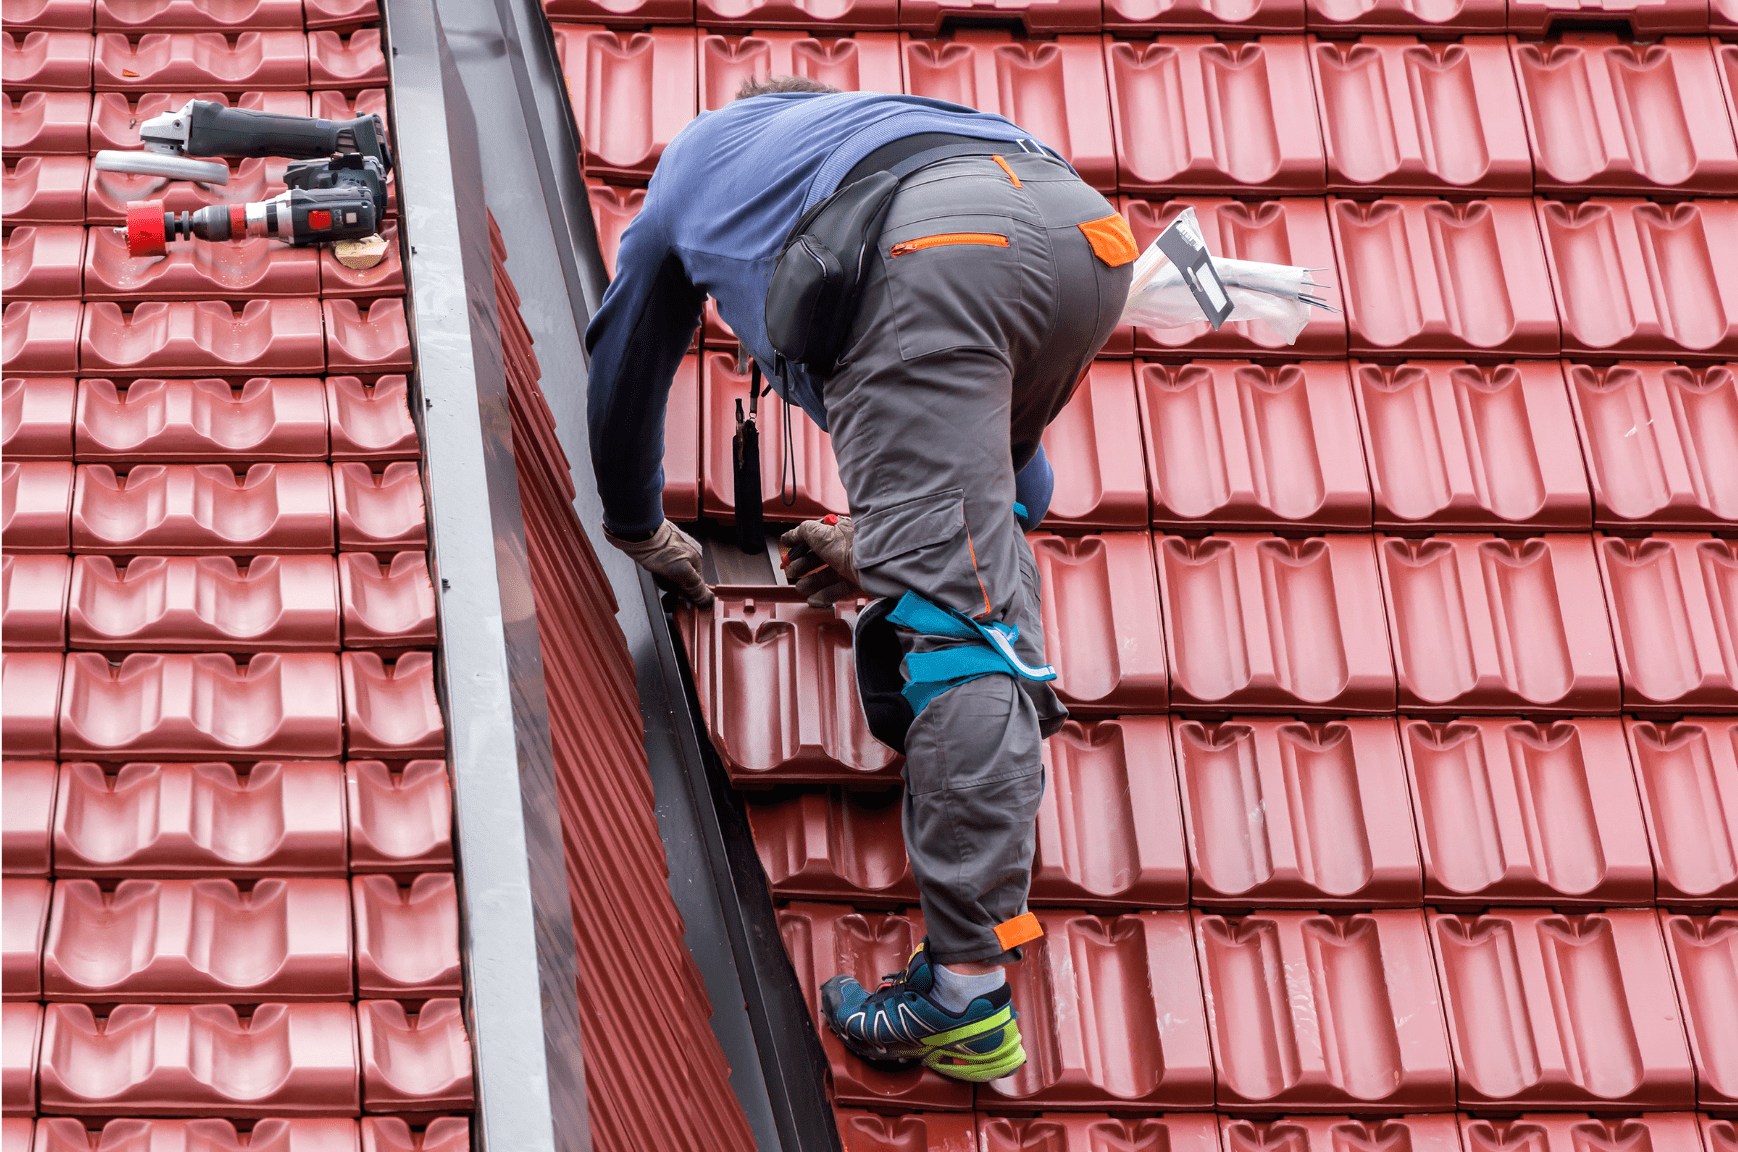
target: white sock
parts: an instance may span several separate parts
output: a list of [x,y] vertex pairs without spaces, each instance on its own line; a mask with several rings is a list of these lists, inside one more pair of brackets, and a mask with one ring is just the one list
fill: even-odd
[[1000,966],[986,974],[962,974],[938,963],[934,965],[934,986],[931,996],[934,1001],[950,1012],[957,1014],[963,1011],[975,998],[995,990],[1006,982],[1005,973]]

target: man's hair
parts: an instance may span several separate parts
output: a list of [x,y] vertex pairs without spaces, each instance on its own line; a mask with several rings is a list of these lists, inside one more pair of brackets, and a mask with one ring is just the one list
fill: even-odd
[[789,93],[839,93],[841,89],[804,77],[788,75],[784,76],[770,76],[763,80],[749,79],[742,84],[733,99],[740,100],[768,94]]

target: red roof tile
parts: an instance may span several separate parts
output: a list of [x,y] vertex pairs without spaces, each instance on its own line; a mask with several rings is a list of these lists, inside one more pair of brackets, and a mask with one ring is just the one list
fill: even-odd
[[1496,909],[1480,915],[1430,914],[1430,924],[1455,1055],[1462,1106],[1571,1108],[1592,1105],[1648,1109],[1683,1109],[1695,1105],[1695,1078],[1656,915],[1652,909],[1623,909],[1569,916],[1547,910]]
[[1391,192],[1526,194],[1533,189],[1533,168],[1507,44],[1498,36],[1468,36],[1455,43],[1420,41],[1412,36],[1366,36],[1350,42],[1311,39],[1310,56],[1327,159],[1329,189],[1353,193],[1373,184]]
[[4,568],[3,619],[0,628],[5,633],[7,649],[15,651],[47,649],[60,650],[66,646],[66,613],[70,566],[68,557],[60,555],[7,555],[0,562]]
[[131,762],[107,771],[97,764],[72,762],[61,765],[53,828],[54,874],[64,877],[182,877],[342,876],[346,869],[346,812],[342,767],[334,762],[265,760],[241,772],[228,763]]
[[1389,197],[1370,202],[1332,198],[1329,213],[1339,258],[1339,281],[1354,355],[1549,356],[1559,351],[1559,325],[1531,200],[1493,199],[1457,203],[1414,197]]
[[1547,724],[1500,718],[1468,718],[1445,723],[1402,720],[1401,733],[1424,861],[1425,903],[1438,907],[1536,903],[1562,908],[1652,903],[1654,882],[1652,862],[1621,724],[1617,718],[1565,720]]
[[51,885],[46,878],[11,877],[0,888],[3,899],[3,985],[5,1001],[31,1001],[41,999],[43,993],[42,968],[44,934],[48,920]]
[[116,666],[99,653],[72,653],[68,658],[61,708],[61,750],[66,756],[110,760],[152,757],[191,759],[230,755],[246,758],[334,757],[341,749],[337,660],[329,653],[268,653],[238,660],[227,655],[129,654]]
[[86,91],[91,85],[93,38],[87,33],[55,31],[0,31],[0,58],[3,62],[5,85],[14,90],[59,91]]
[[57,154],[84,155],[87,151],[91,104],[91,95],[87,92],[38,92],[4,96],[3,112],[5,153],[9,158],[16,154],[44,155]]
[[582,98],[574,100],[574,111],[584,146],[584,169],[590,174],[637,182],[648,179],[665,145],[698,113],[697,92],[696,35],[693,28],[653,28],[642,33],[620,34],[591,25],[560,25],[555,28],[557,48],[570,93],[600,92],[602,102],[593,108]]
[[120,388],[108,378],[79,380],[76,418],[73,423],[74,453],[83,461],[170,462],[226,461],[240,457],[253,462],[318,459],[326,454],[327,422],[322,382],[307,378],[251,377],[239,389],[217,378],[134,380]]
[[1738,149],[1731,124],[1690,110],[1717,106],[1723,99],[1708,39],[1672,36],[1652,45],[1621,43],[1612,33],[1575,33],[1548,44],[1524,43],[1512,37],[1515,71],[1537,169],[1536,186],[1541,192],[1561,189],[1579,197],[1591,192],[1724,193],[1738,176]]
[[1730,1024],[1738,1012],[1738,998],[1728,974],[1738,959],[1738,912],[1726,911],[1711,916],[1661,915],[1662,924],[1685,1015],[1686,1026],[1697,1071],[1697,1105],[1712,1110],[1728,1110],[1738,1099],[1738,1082],[1733,1079],[1734,1058],[1738,1056],[1738,1039],[1734,1038]]
[[43,949],[43,989],[49,999],[66,1003],[344,1000],[353,995],[352,951],[348,926],[350,903],[344,880],[300,878],[260,880],[242,887],[228,879],[167,880],[125,879],[109,892],[92,880],[64,879],[55,882],[52,926]]
[[1730,365],[1701,369],[1669,364],[1622,363],[1608,367],[1567,364],[1566,373],[1594,501],[1595,522],[1601,527],[1622,528],[1638,525],[1697,527],[1729,524],[1738,519],[1738,473],[1726,445],[1738,443],[1738,378]]
[[1045,43],[1033,43],[996,29],[961,28],[946,39],[926,39],[908,32],[901,35],[905,89],[908,94],[943,100],[1008,117],[1053,147],[1093,186],[1108,193],[1117,187],[1117,161],[1102,45],[1098,36],[1063,35]]
[[228,1004],[167,1005],[127,1003],[99,1015],[85,1004],[53,1003],[47,1007],[38,1072],[42,1110],[53,1114],[262,1117],[267,1116],[355,1116],[359,1109],[356,1013],[349,1003],[261,1003],[244,1015]]
[[1591,539],[1582,535],[1556,534],[1518,541],[1475,535],[1441,535],[1418,541],[1383,535],[1377,540],[1402,709],[1465,712],[1615,713],[1620,703],[1616,661]]
[[1024,947],[1026,961],[1008,970],[1015,1001],[1020,1007],[1023,1039],[1030,1059],[1010,1077],[985,1084],[978,1094],[979,1107],[997,1110],[1029,1110],[1052,1107],[1102,1109],[1114,1107],[1153,1110],[1208,1108],[1213,1104],[1213,1066],[1208,1043],[1209,1022],[1193,969],[1188,912],[1147,911],[1100,917],[1085,913],[1047,910],[1037,913],[1046,935]]
[[1359,440],[1359,419],[1344,365],[1307,363],[1274,367],[1235,361],[1198,361],[1175,366],[1136,360],[1135,377],[1140,404],[1154,526],[1184,530],[1201,524],[1367,529],[1371,522],[1371,495]]
[[364,1110],[372,1112],[468,1110],[473,1106],[472,1055],[457,999],[427,999],[416,1012],[410,1012],[397,1000],[363,1000],[357,1003]]
[[1569,203],[1540,199],[1537,213],[1562,318],[1562,341],[1565,351],[1651,358],[1731,358],[1738,350],[1738,271],[1713,254],[1732,250],[1738,243],[1738,201],[1705,200],[1666,205],[1625,197]]
[[1232,1110],[1425,1111],[1453,1105],[1455,1078],[1431,968],[1423,914],[1417,910],[1380,910],[1335,918],[1302,911],[1256,912],[1242,918],[1195,912],[1195,927],[1213,1036],[1219,1107]]
[[309,82],[307,37],[300,31],[250,29],[228,35],[219,31],[181,33],[154,30],[133,38],[121,32],[97,32],[93,64],[94,87],[99,91],[156,92],[208,88],[227,90],[307,89]]
[[0,763],[0,819],[3,823],[3,842],[0,846],[0,857],[6,876],[44,876],[50,873],[50,848],[56,788],[57,766],[54,761],[7,760]]
[[1738,833],[1734,833],[1734,813],[1738,813],[1738,720],[1708,717],[1689,717],[1673,722],[1625,721],[1656,868],[1658,901],[1662,905],[1733,903],[1738,896]]
[[1173,722],[1185,823],[1188,827],[1193,905],[1208,907],[1415,907],[1422,901],[1422,876],[1400,748],[1392,720],[1371,718],[1310,724],[1279,718],[1240,718],[1222,724],[1175,718]]
[[1071,538],[1036,532],[1029,536],[1042,590],[1041,615],[1046,641],[1046,658],[1059,674],[1053,686],[1062,702],[1080,716],[1162,711],[1166,705],[1169,680],[1165,663],[1158,597],[1148,536],[1144,533],[1107,533]]
[[0,449],[9,460],[56,459],[63,460],[72,455],[71,435],[76,384],[73,380],[65,378],[7,377],[4,381],[4,439]]
[[[9,225],[79,223],[84,217],[85,189],[91,161],[81,156],[24,156],[14,162],[9,156],[5,164],[3,201],[0,209]],[[31,370],[24,362],[14,364],[15,349],[10,331],[12,324],[9,319],[4,365],[8,371]],[[77,341],[75,320],[70,338]],[[76,367],[76,352],[68,369]]]
[[167,651],[329,651],[338,645],[337,579],[332,558],[325,555],[256,557],[241,564],[227,556],[140,556],[119,565],[108,556],[82,555],[74,558],[66,613],[68,641],[73,648],[120,652],[148,649]]
[[454,876],[449,872],[432,872],[404,878],[387,875],[357,875],[350,880],[354,913],[357,992],[362,996],[413,1000],[428,997],[455,997],[460,994],[459,915]]
[[320,291],[320,258],[312,249],[288,247],[263,237],[220,244],[184,239],[167,245],[166,257],[129,257],[126,239],[118,229],[91,227],[90,242],[84,261],[84,296],[92,300],[226,300],[241,302],[261,298],[310,296]]
[[1559,364],[1524,361],[1490,367],[1455,361],[1409,361],[1396,366],[1354,361],[1351,371],[1375,503],[1375,525],[1400,531],[1442,527],[1503,529],[1520,525],[1585,530],[1590,526],[1591,512],[1586,473],[1572,428],[1573,422]]
[[358,871],[411,872],[450,867],[453,861],[451,837],[451,789],[444,760],[410,760],[396,772],[380,761],[354,760],[345,765],[350,866]]
[[[788,26],[811,27],[821,22],[789,0],[773,0],[757,4],[734,18],[717,21],[728,30],[698,37],[698,76],[699,106],[702,111],[716,110],[729,103],[746,80],[774,75],[806,74],[846,91],[900,92],[902,85],[901,57],[898,36],[892,31],[861,31],[847,38],[819,38],[807,31],[785,30]],[[843,30],[860,25],[890,29],[896,24],[894,0],[860,0],[846,8],[847,16],[827,30]],[[722,5],[707,3],[708,8],[737,7],[728,0]]]
[[1104,49],[1115,125],[1119,187],[1126,192],[1223,192],[1261,189],[1265,194],[1321,192],[1324,188],[1324,161],[1305,39],[1300,35],[1271,35],[1244,42],[1217,41],[1206,35],[1174,35],[1151,41],[1121,41],[1106,37]]
[[293,553],[333,551],[334,537],[331,467],[319,462],[256,463],[237,473],[229,462],[218,464],[121,464],[122,472],[110,464],[79,464],[71,517],[72,545],[82,551],[132,555],[140,553],[263,552]]
[[233,33],[271,29],[290,29],[300,32],[303,26],[300,0],[248,0],[244,5],[220,6],[208,0],[159,0],[146,6],[125,0],[96,0],[95,27],[99,30],[174,32],[224,31]]

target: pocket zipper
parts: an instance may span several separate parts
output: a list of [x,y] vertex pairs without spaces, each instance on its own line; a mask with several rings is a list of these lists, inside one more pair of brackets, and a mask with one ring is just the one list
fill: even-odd
[[896,257],[931,247],[960,244],[975,244],[1005,247],[1010,246],[1006,235],[987,233],[950,233],[921,237],[897,243],[890,248],[890,256]]

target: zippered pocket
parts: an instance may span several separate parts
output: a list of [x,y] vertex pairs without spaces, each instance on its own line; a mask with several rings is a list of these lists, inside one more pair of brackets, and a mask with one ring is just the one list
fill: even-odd
[[966,244],[1009,247],[1008,237],[1001,234],[968,232],[940,234],[915,238],[894,244],[890,249],[890,257],[896,257],[932,247]]

